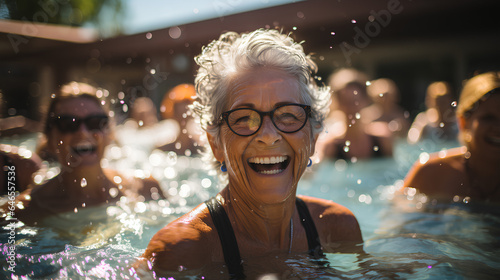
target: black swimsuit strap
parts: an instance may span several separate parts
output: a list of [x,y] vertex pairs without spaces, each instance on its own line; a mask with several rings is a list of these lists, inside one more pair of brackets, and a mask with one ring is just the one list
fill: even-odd
[[306,232],[307,240],[308,242],[309,254],[314,257],[322,257],[323,253],[321,247],[321,245],[318,233],[313,220],[306,204],[303,200],[297,197],[296,202],[297,211],[298,211],[301,222]]
[[227,214],[222,206],[215,197],[213,197],[205,202],[212,218],[215,227],[218,233],[222,248],[225,262],[228,268],[231,279],[245,279],[242,263],[236,238],[234,232]]
[[[245,279],[242,263],[236,238],[232,226],[225,210],[215,197],[211,198],[205,202],[209,211],[219,236],[222,247],[225,262],[228,268],[231,279]],[[307,206],[303,200],[297,197],[296,200],[296,206],[302,225],[305,229],[308,243],[309,253],[314,258],[324,257],[321,247],[319,236],[314,223]]]

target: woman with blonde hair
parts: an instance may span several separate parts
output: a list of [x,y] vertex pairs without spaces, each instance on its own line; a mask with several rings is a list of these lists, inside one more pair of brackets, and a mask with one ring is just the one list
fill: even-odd
[[430,155],[429,159],[424,158],[415,163],[405,179],[404,187],[406,192],[411,189],[415,189],[433,198],[449,201],[461,201],[500,202],[500,76],[500,72],[488,72],[474,77],[466,82],[460,96],[456,114],[460,132],[459,137],[465,146],[438,152]]

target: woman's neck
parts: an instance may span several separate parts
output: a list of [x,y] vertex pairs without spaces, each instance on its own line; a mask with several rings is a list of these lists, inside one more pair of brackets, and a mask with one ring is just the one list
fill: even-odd
[[110,182],[100,167],[81,167],[77,169],[67,170],[63,170],[60,175],[61,180],[60,185],[62,189],[66,194],[70,200],[77,200],[88,201],[91,205],[94,201],[96,203],[105,202],[109,195]]
[[290,221],[295,209],[295,195],[292,195],[283,202],[275,204],[263,204],[251,199],[251,198],[239,196],[236,191],[232,191],[232,187],[228,185],[220,194],[226,207],[228,214],[234,222],[233,226],[238,227],[239,231],[242,232],[247,239],[265,243],[270,248],[275,248],[278,243],[280,248],[288,249],[290,240],[289,236],[290,232]]

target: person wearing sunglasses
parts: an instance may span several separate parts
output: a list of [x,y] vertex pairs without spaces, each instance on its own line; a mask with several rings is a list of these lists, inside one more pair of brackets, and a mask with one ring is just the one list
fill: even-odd
[[60,167],[60,174],[22,193],[17,197],[14,217],[28,224],[42,224],[45,217],[67,212],[81,210],[85,208],[102,204],[116,202],[123,196],[133,199],[145,200],[163,197],[157,181],[151,177],[143,179],[125,176],[113,170],[101,168],[101,163],[106,147],[111,140],[111,121],[105,101],[97,97],[105,91],[84,83],[72,82],[61,87],[58,93],[52,95],[46,118],[44,129],[44,135],[46,139],[45,150],[58,160]]
[[482,204],[488,202],[498,207],[500,201],[500,72],[487,72],[470,78],[465,84],[460,95],[456,112],[459,129],[459,137],[464,146],[450,149],[427,155],[421,155],[420,159],[416,161],[404,180],[402,191],[408,198],[420,197],[427,201],[434,200],[446,203],[453,202],[474,203],[478,202]]
[[209,44],[195,60],[200,67],[195,80],[197,95],[192,108],[206,132],[209,144],[208,150],[213,163],[221,172],[228,184],[215,196],[165,227],[154,236],[144,254],[135,266],[137,272],[152,269],[159,275],[172,275],[173,271],[193,273],[216,279],[239,278],[257,279],[268,273],[283,275],[291,272],[285,261],[294,254],[319,258],[325,252],[362,251],[362,238],[358,222],[350,210],[329,200],[297,195],[297,184],[311,161],[315,148],[315,141],[322,128],[322,123],[328,111],[329,93],[327,88],[318,88],[312,78],[316,65],[304,52],[302,46],[277,30],[260,29],[250,33],[240,34],[229,32],[221,35],[219,39]]

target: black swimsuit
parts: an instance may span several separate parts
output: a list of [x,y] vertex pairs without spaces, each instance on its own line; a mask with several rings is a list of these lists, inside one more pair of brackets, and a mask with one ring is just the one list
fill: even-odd
[[[215,197],[213,197],[205,202],[208,208],[215,226],[217,230],[222,246],[224,257],[231,279],[241,279],[245,278],[241,259],[238,246],[235,235],[227,214],[221,204],[217,201]],[[303,226],[306,232],[308,242],[309,254],[315,258],[323,256],[318,234],[312,218],[308,209],[304,201],[297,197],[296,200],[296,206]]]

